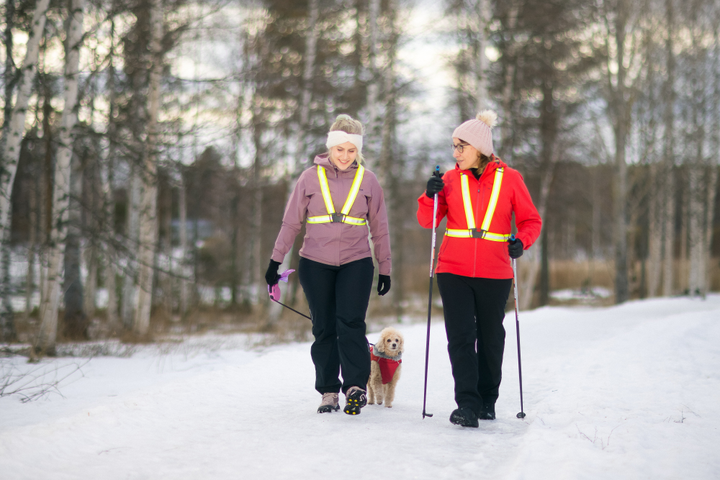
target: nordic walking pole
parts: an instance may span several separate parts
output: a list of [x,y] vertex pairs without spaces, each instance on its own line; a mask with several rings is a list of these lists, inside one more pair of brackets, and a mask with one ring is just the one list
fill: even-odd
[[[517,414],[517,418],[525,418],[526,414],[524,413],[523,400],[522,377],[521,359],[520,338],[520,332],[518,312],[518,297],[517,272],[516,259],[512,258],[513,278],[514,288],[515,308],[516,328],[518,361],[519,381],[520,397],[521,411]],[[511,234],[511,241],[515,241],[515,236]]]
[[[431,323],[432,295],[433,287],[434,264],[436,237],[436,219],[438,204],[438,195],[436,192],[434,196],[432,236],[430,266],[429,275],[430,281],[428,307],[428,315],[426,339],[425,373],[424,382],[423,413],[422,411],[423,418],[433,416],[433,414],[427,413],[426,410],[427,383],[428,377],[429,351],[429,346]],[[440,167],[437,165],[433,174],[438,177],[440,176]]]

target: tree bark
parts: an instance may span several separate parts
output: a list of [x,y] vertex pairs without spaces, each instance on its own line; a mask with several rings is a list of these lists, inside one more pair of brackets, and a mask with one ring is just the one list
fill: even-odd
[[476,93],[476,110],[479,112],[488,108],[487,76],[488,66],[488,59],[485,53],[487,42],[487,27],[490,22],[490,15],[489,0],[477,0],[478,35],[477,42],[477,49],[475,61]]
[[53,227],[50,233],[50,244],[48,250],[48,268],[40,314],[41,321],[39,333],[35,346],[36,351],[49,355],[55,355],[56,349],[61,267],[64,258],[70,189],[71,160],[74,135],[73,131],[77,118],[76,110],[78,93],[79,67],[79,56],[83,33],[82,27],[83,21],[84,0],[72,0],[69,15],[70,19],[67,36],[65,70],[64,106],[59,134],[59,142],[55,172],[55,184],[52,213]]
[[6,239],[6,231],[10,230],[11,194],[20,154],[20,147],[24,132],[27,109],[36,73],[39,53],[39,46],[42,39],[50,0],[38,0],[33,17],[32,26],[26,48],[26,54],[21,71],[21,77],[15,103],[8,125],[8,129],[3,132],[0,164],[0,216],[0,239]]
[[674,167],[674,122],[675,90],[674,81],[675,71],[674,42],[675,28],[673,0],[666,0],[666,67],[667,73],[663,88],[663,97],[665,102],[664,117],[663,172],[663,195],[664,201],[662,206],[663,236],[662,256],[663,260],[663,277],[662,292],[663,296],[673,295],[674,265],[675,220],[675,198]]
[[116,8],[116,1],[112,0],[111,6],[110,48],[107,85],[109,104],[109,110],[107,132],[107,155],[101,169],[101,176],[103,195],[103,232],[105,239],[103,243],[103,250],[104,282],[108,297],[106,312],[106,323],[111,334],[117,333],[120,328],[118,314],[118,297],[116,289],[116,251],[114,243],[115,239],[115,212],[114,189],[115,163],[117,148],[117,124],[115,118],[116,109],[115,105],[117,96],[115,80],[115,23],[114,16]]
[[64,303],[64,334],[67,339],[78,340],[87,339],[87,319],[84,309],[84,287],[81,276],[81,206],[83,169],[81,161],[77,154],[72,154],[72,144],[71,142],[70,183],[66,234],[65,239],[63,297]]
[[158,117],[160,105],[160,87],[162,72],[162,57],[163,11],[162,0],[153,0],[151,8],[151,37],[150,48],[152,56],[148,100],[148,118],[144,168],[141,174],[142,180],[140,232],[138,257],[139,261],[138,272],[138,297],[134,317],[133,330],[139,335],[143,336],[148,334],[152,302],[152,296],[154,272],[154,263],[158,231],[157,216],[157,150],[159,146],[159,136]]
[[180,265],[180,290],[179,309],[181,318],[184,317],[188,309],[188,297],[190,293],[188,282],[190,275],[190,270],[188,265],[189,253],[187,233],[187,210],[186,185],[182,171],[179,176],[180,185],[178,191],[179,225],[179,237],[181,254]]

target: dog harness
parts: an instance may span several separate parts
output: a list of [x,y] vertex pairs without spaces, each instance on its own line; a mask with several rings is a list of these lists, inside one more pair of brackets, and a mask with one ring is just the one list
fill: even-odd
[[501,242],[507,242],[510,238],[510,234],[504,234],[492,233],[488,231],[497,205],[504,172],[504,168],[500,167],[496,169],[494,179],[490,200],[480,230],[476,229],[474,214],[470,197],[468,177],[465,173],[461,174],[461,188],[464,208],[468,229],[447,229],[445,234],[450,237],[471,238],[479,238],[492,241]]
[[402,362],[400,353],[396,358],[389,357],[381,352],[375,355],[372,344],[369,348],[370,350],[371,360],[378,362],[380,368],[383,385],[390,383],[398,367]]
[[366,220],[362,218],[351,217],[348,214],[358,194],[360,186],[362,182],[364,173],[364,167],[360,164],[357,170],[349,193],[340,213],[336,213],[332,199],[325,170],[324,167],[317,165],[317,173],[322,195],[327,209],[328,215],[312,216],[307,218],[307,223],[311,224],[328,223],[344,223],[352,225],[366,225]]

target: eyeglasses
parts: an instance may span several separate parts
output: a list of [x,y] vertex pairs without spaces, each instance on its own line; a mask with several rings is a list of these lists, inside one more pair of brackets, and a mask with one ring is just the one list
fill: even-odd
[[469,144],[465,143],[466,144],[461,143],[459,144],[453,144],[451,145],[453,152],[456,150],[460,153],[462,154],[465,146],[469,146]]

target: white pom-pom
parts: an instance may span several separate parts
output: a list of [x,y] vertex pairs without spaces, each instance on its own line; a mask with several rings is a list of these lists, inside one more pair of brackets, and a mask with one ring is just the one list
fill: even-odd
[[497,115],[493,110],[485,110],[477,114],[476,119],[479,120],[488,125],[488,127],[492,129],[496,125]]

